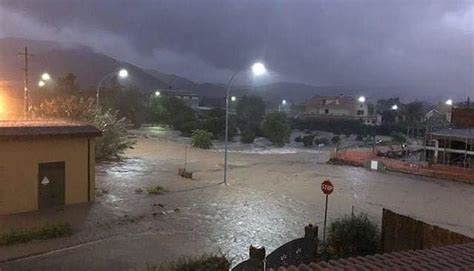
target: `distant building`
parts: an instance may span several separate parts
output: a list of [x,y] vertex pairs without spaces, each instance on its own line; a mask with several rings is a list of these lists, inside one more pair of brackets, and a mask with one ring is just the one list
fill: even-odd
[[474,126],[474,108],[453,108],[452,113],[452,117],[451,121],[454,126],[460,128],[473,128]]
[[173,97],[177,98],[181,100],[188,106],[193,109],[198,109],[200,100],[199,96],[195,93],[191,91],[185,90],[162,89],[157,89],[152,95],[159,96],[164,96]]
[[341,95],[336,96],[316,96],[306,102],[304,106],[304,116],[307,117],[333,118],[338,119],[344,119],[359,120],[368,125],[381,125],[381,116],[377,115],[370,115],[367,102],[361,102],[352,97]]
[[441,119],[445,119],[446,122],[451,122],[451,120],[453,105],[448,105],[445,103],[439,103],[425,114],[425,121],[429,121],[433,119],[437,119],[437,120]]
[[470,128],[459,129],[451,128],[447,128],[441,130],[430,132],[426,135],[425,146],[425,155],[426,161],[437,164],[441,164],[452,165],[470,168],[474,168],[474,129]]

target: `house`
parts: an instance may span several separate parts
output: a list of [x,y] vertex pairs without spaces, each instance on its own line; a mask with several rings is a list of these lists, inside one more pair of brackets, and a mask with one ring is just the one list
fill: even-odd
[[427,112],[424,117],[425,121],[429,121],[433,119],[440,120],[438,119],[443,119],[447,122],[451,122],[451,117],[452,113],[453,105],[449,105],[445,103],[439,103]]
[[304,116],[308,117],[327,118],[342,119],[359,120],[368,125],[381,125],[381,116],[377,115],[370,115],[367,102],[358,100],[352,97],[341,95],[337,96],[316,96],[306,102],[304,106]]
[[0,121],[0,215],[59,207],[70,204],[94,201],[95,187],[95,138],[101,136],[101,132],[92,125],[62,121]]
[[181,100],[188,106],[192,109],[198,109],[200,100],[199,96],[195,93],[191,91],[185,90],[162,89],[161,89],[157,89],[152,95],[156,96],[154,97],[161,96],[174,97],[179,99]]

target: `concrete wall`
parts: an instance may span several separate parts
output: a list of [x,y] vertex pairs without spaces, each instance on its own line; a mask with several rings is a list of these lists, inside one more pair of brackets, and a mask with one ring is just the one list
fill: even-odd
[[382,228],[382,240],[384,252],[400,251],[433,248],[448,245],[473,242],[474,239],[461,234],[444,229],[440,227],[431,225],[427,223],[405,216],[396,213],[386,209],[383,209]]
[[5,214],[37,210],[38,208],[38,164],[41,163],[65,161],[65,200],[66,204],[70,204],[90,201],[94,201],[95,187],[95,148],[94,139],[66,137],[59,138],[55,137],[49,137],[45,138],[8,140],[0,140],[0,214]]

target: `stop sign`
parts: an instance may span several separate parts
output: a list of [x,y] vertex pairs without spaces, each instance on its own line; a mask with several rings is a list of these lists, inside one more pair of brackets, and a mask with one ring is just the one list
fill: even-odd
[[334,189],[334,187],[332,183],[328,180],[324,180],[321,185],[321,189],[324,194],[328,195],[332,193]]

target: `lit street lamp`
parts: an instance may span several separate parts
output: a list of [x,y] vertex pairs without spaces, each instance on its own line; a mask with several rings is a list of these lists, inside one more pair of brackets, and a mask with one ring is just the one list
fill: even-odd
[[364,103],[366,100],[367,99],[363,96],[360,96],[358,99],[359,102]]
[[397,106],[396,104],[392,106],[391,109],[394,110],[398,110],[398,104]]
[[235,102],[236,100],[236,96],[232,96],[231,99],[232,102]]
[[42,80],[41,79],[38,83],[38,86],[41,88],[45,86],[47,84]]
[[100,88],[104,80],[114,75],[118,75],[118,77],[123,78],[129,77],[128,76],[128,72],[126,69],[122,69],[117,72],[113,72],[106,75],[99,81],[96,91],[96,97],[97,109],[99,109],[99,104]]
[[44,81],[49,81],[51,78],[49,74],[47,73],[43,73],[41,77],[41,80]]
[[286,105],[287,103],[287,102],[284,98],[279,105],[278,108],[278,112],[282,111],[281,110],[281,107]]
[[453,104],[453,100],[452,99],[448,99],[445,103],[447,105],[452,106]]
[[[225,128],[225,147],[224,154],[225,152],[224,163],[224,184],[227,185],[227,172],[228,142],[229,110],[229,100],[231,99],[230,96],[229,98],[231,85],[233,81],[240,72],[241,71],[238,71],[234,73],[230,79],[227,84],[226,99],[226,107]],[[260,76],[266,73],[266,69],[264,65],[262,63],[258,62],[254,64],[253,64],[251,68],[252,72],[255,76]]]
[[161,95],[160,91],[155,91],[155,94],[154,92],[155,97],[159,97]]

